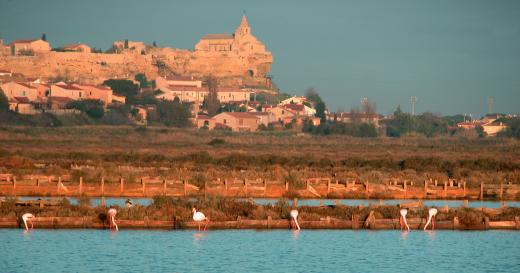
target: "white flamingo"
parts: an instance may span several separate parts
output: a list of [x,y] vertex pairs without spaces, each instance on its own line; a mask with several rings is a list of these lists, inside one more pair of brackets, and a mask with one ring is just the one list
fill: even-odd
[[27,222],[29,222],[31,225],[31,229],[33,229],[34,228],[33,223],[33,219],[35,219],[35,216],[33,214],[29,213],[26,213],[22,215],[22,219],[24,223],[25,229],[27,232],[28,228]]
[[402,231],[404,227],[405,228],[409,231],[410,231],[410,229],[407,223],[406,217],[408,210],[406,209],[401,209],[400,212],[400,221],[401,229]]
[[435,228],[435,217],[438,212],[436,208],[430,208],[428,212],[429,216],[428,215],[428,219],[424,227],[424,230],[426,230],[430,223],[431,221],[432,225],[432,230],[436,229]]
[[207,226],[210,220],[209,221],[209,217],[207,217],[201,212],[196,212],[198,211],[194,208],[192,209],[193,215],[193,220],[197,222],[198,224],[198,230],[200,233],[200,223],[203,221],[205,221],[204,232],[206,232]]
[[118,227],[115,221],[115,217],[117,213],[117,210],[114,208],[110,208],[107,213],[109,218],[109,229],[115,228],[116,231],[118,231]]
[[[298,210],[294,209],[290,211],[291,220],[292,221],[290,222],[295,224],[297,230],[300,230],[300,226],[299,226],[297,218],[298,218]],[[292,224],[290,225],[293,226]]]

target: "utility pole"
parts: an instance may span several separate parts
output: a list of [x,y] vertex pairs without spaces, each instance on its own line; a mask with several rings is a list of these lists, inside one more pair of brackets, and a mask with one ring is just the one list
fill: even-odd
[[492,97],[488,97],[487,101],[488,109],[488,114],[492,114],[493,112],[493,107],[494,99]]
[[367,107],[368,103],[368,98],[366,97],[362,97],[360,101],[362,105],[362,109],[365,113],[367,111],[365,110],[369,107]]
[[411,109],[412,110],[411,113],[413,117],[415,114],[415,105],[417,101],[417,97],[416,96],[412,96],[410,97]]

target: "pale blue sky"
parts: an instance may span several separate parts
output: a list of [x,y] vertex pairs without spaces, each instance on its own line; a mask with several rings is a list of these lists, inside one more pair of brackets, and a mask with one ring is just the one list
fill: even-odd
[[282,90],[291,93],[303,93],[306,88],[313,87],[319,91],[331,110],[339,108],[349,109],[365,96],[377,103],[379,113],[389,113],[399,104],[406,110],[410,109],[409,98],[412,94],[418,97],[417,112],[430,111],[444,114],[465,113],[482,114],[487,111],[486,99],[491,95],[494,99],[494,110],[502,112],[520,113],[520,1],[512,0],[424,0],[280,1],[273,0],[257,1],[219,1],[209,0],[179,1],[140,1],[120,0],[114,1],[0,0],[0,36],[8,42],[15,39],[40,37],[43,32],[54,47],[73,42],[84,42],[96,47],[108,48],[115,39],[141,40],[150,43],[155,40],[159,45],[191,49],[201,36],[207,33],[233,33],[245,9],[254,34],[265,43],[275,57],[271,73]]

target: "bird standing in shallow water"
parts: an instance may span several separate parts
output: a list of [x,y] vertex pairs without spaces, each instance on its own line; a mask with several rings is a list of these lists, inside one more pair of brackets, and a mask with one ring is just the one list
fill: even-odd
[[24,223],[25,229],[27,231],[28,231],[28,227],[27,223],[28,221],[31,225],[31,229],[33,229],[34,228],[32,220],[36,217],[32,214],[30,213],[26,213],[22,215],[22,219]]
[[200,233],[200,223],[203,221],[205,221],[204,232],[206,231],[208,223],[209,223],[209,217],[207,217],[201,212],[197,212],[195,208],[192,209],[193,215],[193,220],[197,222],[198,224],[198,230]]
[[300,226],[299,226],[297,218],[298,218],[298,210],[294,209],[290,211],[291,221],[291,227],[294,229],[300,230]]
[[436,208],[430,208],[428,212],[429,216],[428,215],[428,219],[424,227],[424,230],[426,230],[430,223],[431,221],[432,225],[432,230],[436,229],[435,228],[435,217],[438,212]]
[[400,222],[401,230],[406,229],[408,231],[410,231],[410,229],[407,223],[406,217],[408,210],[406,209],[401,209],[400,212]]
[[110,229],[114,228],[117,232],[118,231],[118,227],[115,221],[115,217],[117,213],[117,210],[114,208],[110,208],[107,213],[109,218],[109,227]]

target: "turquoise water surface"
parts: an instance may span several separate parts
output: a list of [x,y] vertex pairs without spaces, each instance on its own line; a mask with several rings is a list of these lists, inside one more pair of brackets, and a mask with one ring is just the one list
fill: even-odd
[[[362,205],[367,206],[371,204],[381,204],[380,200],[354,199],[298,199],[298,206],[319,206],[320,204],[327,205],[333,205],[337,202],[343,205],[356,206]],[[425,206],[430,206],[443,207],[447,205],[450,207],[459,207],[463,206],[464,202],[463,200],[422,200]],[[479,208],[483,207],[490,208],[499,208],[503,205],[501,201],[487,201],[473,200],[468,202],[468,207],[473,208]],[[125,206],[125,201],[129,198],[111,197],[105,197],[105,205],[108,206],[112,205]],[[419,200],[409,199],[388,199],[381,201],[387,205],[396,205],[405,202],[413,202]],[[261,205],[270,204],[274,204],[280,199],[264,198],[253,198],[254,202]],[[130,198],[134,204],[139,204],[144,206],[151,205],[152,199],[150,198]],[[98,206],[101,202],[101,198],[97,197],[92,197],[90,200],[92,206]],[[520,207],[520,201],[506,201],[505,204],[510,207]],[[30,200],[35,200],[40,198],[45,199],[49,199],[49,197],[19,197],[19,199],[23,201]],[[79,200],[75,197],[68,197],[70,203],[76,205]],[[52,199],[60,199],[63,197],[52,197]],[[291,204],[293,199],[287,199]],[[238,200],[247,200],[239,198]]]
[[211,230],[205,235],[200,236],[194,231],[134,231],[124,230],[117,232],[102,230],[36,230],[26,233],[18,229],[0,229],[0,272],[7,272],[520,272],[520,233],[512,231],[461,232],[457,231],[414,232],[404,233],[398,231],[306,230],[295,232],[285,230],[265,231],[243,230]]

